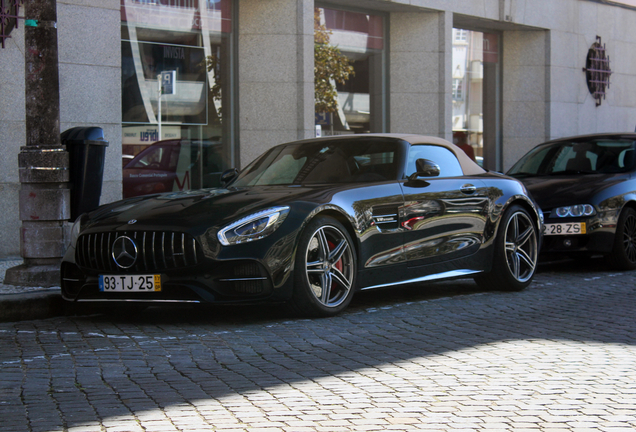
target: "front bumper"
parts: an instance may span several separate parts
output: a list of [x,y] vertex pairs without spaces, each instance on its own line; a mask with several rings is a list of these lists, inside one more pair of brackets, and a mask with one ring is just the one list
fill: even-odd
[[[97,272],[83,269],[72,262],[63,262],[61,268],[61,288],[62,296],[66,301],[83,302],[101,302],[116,301],[158,303],[253,303],[267,301],[284,301],[284,290],[274,288],[273,280],[264,266],[255,260],[234,260],[220,263],[205,262],[198,266],[178,271],[162,272],[152,272],[161,275],[161,292],[103,292],[99,290],[99,274],[112,274],[112,272]],[[136,274],[134,273],[118,273],[122,274]]]
[[[603,223],[596,218],[591,218],[587,219],[574,219],[566,221],[568,222],[586,222],[586,234],[557,235],[549,235],[544,231],[541,253],[546,254],[606,254],[611,252],[613,247],[616,228],[615,222],[607,222]],[[551,218],[545,220],[545,224],[551,224],[564,223],[564,219],[557,219]]]
[[[202,245],[201,239],[180,231],[138,229],[123,231],[104,230],[83,232],[66,252],[61,268],[62,297],[69,301],[94,301],[173,302],[198,303],[254,303],[266,301],[284,301],[291,297],[292,284],[291,280],[292,259],[295,231],[282,237],[270,236],[261,240],[222,248],[214,242],[215,250],[211,250],[206,243]],[[102,292],[99,288],[99,275],[121,276],[126,275],[160,275],[162,289],[158,292],[150,291]]]

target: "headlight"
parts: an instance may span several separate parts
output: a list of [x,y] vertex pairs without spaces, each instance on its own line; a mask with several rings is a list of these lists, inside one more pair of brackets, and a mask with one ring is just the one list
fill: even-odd
[[576,205],[564,207],[560,207],[555,209],[555,214],[559,217],[576,217],[589,216],[594,215],[595,211],[593,206],[588,204],[584,204],[582,205]]
[[285,206],[280,206],[264,210],[241,219],[227,226],[219,231],[217,235],[219,241],[222,245],[227,246],[257,240],[266,237],[275,231],[285,219],[289,211],[289,207]]
[[85,220],[85,214],[81,214],[76,220],[73,225],[71,229],[70,240],[70,244],[74,246],[75,245],[81,231],[83,223]]

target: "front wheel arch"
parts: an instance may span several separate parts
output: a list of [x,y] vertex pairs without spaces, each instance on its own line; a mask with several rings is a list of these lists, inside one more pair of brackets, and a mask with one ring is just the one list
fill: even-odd
[[329,217],[334,219],[341,223],[346,230],[352,240],[354,249],[357,251],[359,247],[358,240],[358,236],[352,224],[352,222],[346,215],[339,211],[331,209],[327,209],[322,211],[314,216],[314,218],[319,217]]

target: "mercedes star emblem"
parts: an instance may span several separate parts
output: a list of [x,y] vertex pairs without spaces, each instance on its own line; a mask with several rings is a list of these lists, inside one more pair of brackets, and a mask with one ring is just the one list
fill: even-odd
[[117,266],[124,269],[128,269],[134,265],[138,256],[138,250],[136,244],[130,237],[124,236],[120,236],[114,240],[112,248],[112,258]]

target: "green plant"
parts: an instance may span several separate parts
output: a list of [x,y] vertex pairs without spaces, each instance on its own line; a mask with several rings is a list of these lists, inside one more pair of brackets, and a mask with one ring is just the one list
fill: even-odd
[[320,9],[315,7],[314,14],[314,49],[315,55],[314,64],[315,86],[315,112],[323,113],[335,112],[338,108],[338,101],[335,83],[344,84],[349,78],[355,74],[351,61],[344,55],[340,51],[336,46],[330,45],[330,35],[333,33],[325,27],[320,21]]

